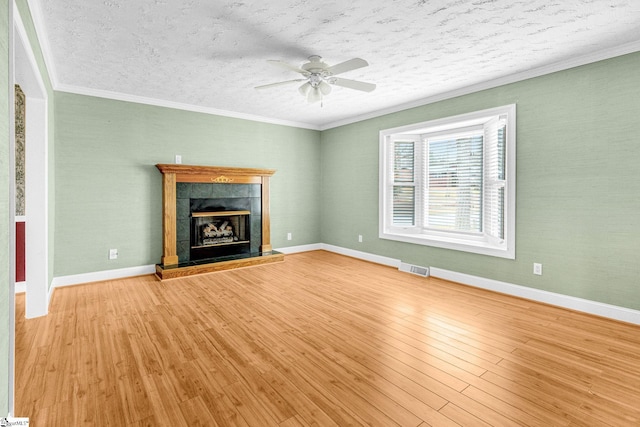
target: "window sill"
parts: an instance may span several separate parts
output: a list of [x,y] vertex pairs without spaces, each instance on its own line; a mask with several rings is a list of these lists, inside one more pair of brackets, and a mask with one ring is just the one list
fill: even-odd
[[415,234],[395,233],[386,231],[382,231],[378,234],[381,239],[392,240],[421,245],[473,253],[510,259],[515,259],[515,248],[509,248],[507,244],[497,246],[485,241],[477,240],[467,240],[460,238]]

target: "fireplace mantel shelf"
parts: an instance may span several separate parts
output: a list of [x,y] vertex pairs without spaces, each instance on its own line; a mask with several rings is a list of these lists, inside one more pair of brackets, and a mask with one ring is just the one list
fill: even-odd
[[241,176],[251,177],[252,176],[271,176],[277,171],[270,169],[244,168],[213,166],[201,166],[177,164],[157,164],[156,167],[164,174],[171,173],[183,175],[205,175],[209,176],[213,175],[218,176],[222,175]]
[[[269,187],[269,179],[276,171],[271,169],[243,168],[212,166],[202,166],[175,164],[156,164],[163,177],[163,255],[160,264],[156,265],[156,274],[161,280],[178,277],[280,261],[285,257],[281,254],[272,252],[270,240]],[[180,267],[177,252],[176,229],[176,183],[244,184],[261,184],[262,222],[260,256],[233,261],[215,262],[200,264],[196,267]]]

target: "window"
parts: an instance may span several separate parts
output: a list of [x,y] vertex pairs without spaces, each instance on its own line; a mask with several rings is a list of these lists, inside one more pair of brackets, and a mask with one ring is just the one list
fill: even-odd
[[507,106],[380,131],[380,238],[394,240],[515,259],[515,104]]

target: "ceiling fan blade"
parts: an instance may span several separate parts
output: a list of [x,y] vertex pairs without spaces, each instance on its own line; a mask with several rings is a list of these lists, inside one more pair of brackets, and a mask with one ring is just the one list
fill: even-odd
[[368,92],[375,90],[376,86],[375,84],[348,79],[340,78],[334,78],[329,81],[335,85],[351,89]]
[[307,71],[300,68],[279,60],[267,60],[267,62],[278,67],[282,68],[286,70],[297,72],[304,75],[310,74]]
[[359,58],[353,58],[353,59],[345,61],[327,68],[326,71],[328,71],[331,75],[335,75],[339,74],[356,69],[364,67],[369,65],[368,62],[363,59]]
[[295,80],[291,80],[280,82],[268,84],[255,87],[256,90],[260,90],[289,84],[302,81],[306,80],[304,79],[293,79]]

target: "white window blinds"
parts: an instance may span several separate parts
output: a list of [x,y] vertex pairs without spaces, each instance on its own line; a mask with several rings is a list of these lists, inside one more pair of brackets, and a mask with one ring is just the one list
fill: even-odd
[[409,226],[411,227],[415,225],[416,196],[415,189],[415,159],[416,149],[414,141],[394,141],[393,178],[393,224],[396,226]]
[[464,134],[443,136],[426,139],[427,155],[425,159],[426,184],[423,188],[426,205],[424,223],[425,227],[439,230],[480,233],[482,228],[483,136],[481,129],[477,131]]
[[484,188],[484,233],[488,236],[498,241],[503,241],[505,233],[504,209],[506,178],[505,174],[506,120],[506,116],[501,116],[492,120],[485,125],[485,138],[484,155],[486,163],[484,170],[484,179],[485,183]]

